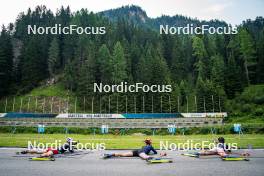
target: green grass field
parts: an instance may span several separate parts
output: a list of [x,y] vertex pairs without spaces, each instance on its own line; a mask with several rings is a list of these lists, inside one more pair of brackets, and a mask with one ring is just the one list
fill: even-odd
[[[122,136],[108,135],[85,135],[71,134],[73,135],[68,135],[76,140],[78,140],[82,143],[105,143],[106,149],[133,149],[141,147],[145,138],[150,137],[153,141],[153,145],[158,149],[161,141],[167,141],[170,143],[184,143],[188,140],[192,140],[194,144],[195,143],[205,141],[209,141],[211,142],[219,136],[217,135],[174,135],[176,136],[171,135],[159,136],[160,135],[152,136],[144,136],[126,135]],[[0,147],[10,147],[14,146],[19,147],[27,147],[27,141],[38,141],[43,143],[52,142],[56,140],[60,140],[64,141],[66,136],[63,134],[14,134],[0,133]],[[239,147],[243,148],[247,148],[247,145],[251,145],[255,148],[264,148],[264,135],[258,134],[235,135],[220,135],[225,137],[227,143],[237,143]]]

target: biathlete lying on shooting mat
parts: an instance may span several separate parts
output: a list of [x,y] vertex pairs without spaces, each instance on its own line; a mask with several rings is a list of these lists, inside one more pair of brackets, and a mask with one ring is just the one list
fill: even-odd
[[[129,151],[130,152],[118,153],[108,154],[104,154],[103,158],[105,159],[115,157],[139,157],[145,160],[153,159],[153,157],[149,156],[149,155],[152,150],[153,154],[157,154],[157,152],[152,145],[152,143],[151,139],[147,139],[144,141],[146,145],[141,148],[141,149]],[[160,153],[160,156],[166,156],[166,153]]]
[[231,151],[231,147],[230,149],[229,146],[225,143],[225,139],[223,137],[219,137],[217,141],[216,140],[216,145],[213,149],[207,150],[202,151],[197,153],[197,155],[205,156],[208,155],[218,155],[222,157],[227,157],[232,156],[229,154],[237,154],[241,156],[249,156],[249,154],[247,153],[235,153]]
[[24,154],[29,154],[27,153],[34,154],[41,154],[40,157],[52,157],[57,154],[62,154],[66,152],[67,151],[71,153],[75,152],[74,151],[74,146],[72,145],[76,145],[78,142],[72,140],[74,139],[70,138],[67,138],[66,143],[65,143],[61,146],[57,148],[52,148],[50,147],[41,151],[37,150],[38,149],[34,149],[26,150],[19,153]]

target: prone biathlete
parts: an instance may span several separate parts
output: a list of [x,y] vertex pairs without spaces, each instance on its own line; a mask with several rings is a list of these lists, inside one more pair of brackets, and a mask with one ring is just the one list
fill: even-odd
[[[151,139],[147,139],[143,142],[145,143],[145,147],[144,145],[141,149],[134,150],[127,152],[120,153],[106,154],[104,156],[105,160],[106,158],[119,157],[139,157],[145,160],[153,159],[153,157],[148,155],[151,153],[149,152],[153,152],[153,154],[157,154],[157,152],[152,145],[152,143]],[[167,154],[165,153],[161,153],[160,156],[164,156]]]
[[230,149],[229,146],[225,143],[225,139],[223,137],[219,137],[216,143],[216,146],[213,148],[209,150],[205,150],[197,153],[199,155],[205,156],[208,155],[218,155],[222,157],[228,157],[232,155],[230,154],[237,154],[241,156],[247,156],[250,154],[246,153],[235,153],[231,151],[231,147]]
[[26,153],[35,154],[33,153],[37,154],[41,154],[40,157],[53,157],[53,156],[58,154],[62,154],[68,151],[68,152],[73,153],[74,151],[73,145],[77,144],[77,143],[75,140],[74,142],[72,138],[67,138],[66,143],[65,143],[61,146],[57,148],[47,147],[49,148],[39,151],[41,150],[34,149],[26,150],[21,152],[21,154],[28,154]]

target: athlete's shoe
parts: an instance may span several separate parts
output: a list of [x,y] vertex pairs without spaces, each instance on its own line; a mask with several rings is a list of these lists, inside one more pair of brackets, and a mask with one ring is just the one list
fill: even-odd
[[103,159],[105,159],[113,157],[113,154],[104,154],[103,157]]
[[19,153],[23,154],[27,154],[29,152],[25,151],[22,151]]
[[155,159],[153,158],[155,157],[150,157],[146,159],[147,161]]

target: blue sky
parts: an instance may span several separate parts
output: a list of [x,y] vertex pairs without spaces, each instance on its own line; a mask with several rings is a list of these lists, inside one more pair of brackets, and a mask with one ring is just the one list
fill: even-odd
[[112,8],[120,7],[123,5],[129,5],[133,4],[141,7],[146,11],[147,15],[154,18],[163,14],[172,16],[178,14],[184,15],[189,17],[201,19],[205,20],[216,19],[225,20],[226,22],[234,25],[239,24],[246,19],[255,19],[256,16],[264,16],[264,0],[8,0],[1,2],[0,11],[0,24],[7,24],[10,22],[14,22],[18,14],[22,11],[26,11],[29,7],[33,8],[37,5],[45,5],[49,8],[54,12],[62,5],[66,6],[69,5],[73,12],[82,8],[86,8],[90,11],[98,12]]

